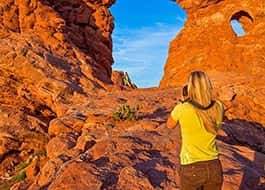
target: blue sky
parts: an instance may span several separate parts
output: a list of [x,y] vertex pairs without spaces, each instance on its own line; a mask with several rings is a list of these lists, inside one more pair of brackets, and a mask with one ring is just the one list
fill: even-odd
[[[169,47],[169,42],[176,37],[179,32],[183,27],[186,19],[186,12],[178,6],[175,2],[168,0],[116,0],[116,3],[110,8],[115,20],[115,28],[112,36],[113,38],[113,52],[114,62],[113,69],[127,71],[134,82],[140,87],[147,87],[158,86],[163,74],[164,65],[165,65]],[[231,24],[234,30],[237,34],[237,36],[243,36],[245,33],[238,21],[232,19]]]
[[163,70],[166,60],[170,41],[174,39],[183,26],[186,19],[186,13],[175,3],[169,0],[117,0],[115,4],[111,7],[111,11],[115,19],[115,28],[112,36],[113,38],[113,55],[115,62],[113,66],[113,70],[120,70],[127,71],[134,82],[140,87],[146,87],[157,86],[163,75]]
[[237,36],[240,37],[245,35],[245,32],[242,26],[239,21],[235,20],[231,20],[231,22],[230,22],[233,29]]

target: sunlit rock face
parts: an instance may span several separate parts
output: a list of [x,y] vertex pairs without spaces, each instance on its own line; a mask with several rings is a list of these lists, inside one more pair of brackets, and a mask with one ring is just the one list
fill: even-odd
[[[48,134],[48,126],[52,119],[64,114],[68,106],[74,104],[72,100],[78,101],[77,96],[87,96],[96,89],[108,88],[111,83],[111,66],[113,62],[112,53],[112,42],[111,35],[113,28],[113,18],[108,9],[113,4],[114,0],[63,0],[58,1],[48,0],[0,0],[0,123],[0,190],[2,187],[4,177],[14,174],[16,164],[26,161],[32,155],[44,150],[50,138]],[[30,175],[39,171],[32,171]]]
[[[52,88],[57,89],[71,88],[72,90],[82,92],[82,87],[92,87],[97,83],[103,83],[102,85],[111,83],[111,66],[113,62],[112,53],[112,43],[111,34],[114,26],[113,22],[113,18],[108,9],[114,2],[114,0],[78,0],[74,1],[68,0],[63,1],[41,0],[24,1],[4,0],[0,0],[0,64],[1,76],[6,79],[13,75],[32,92],[31,87],[48,98],[47,91]],[[54,84],[54,87],[48,87],[47,83]],[[53,91],[48,93],[53,94]]]
[[[114,2],[114,0],[66,0],[62,1],[42,0],[21,1],[9,0],[0,0],[0,96],[0,112],[10,112],[9,115],[15,115],[11,112],[22,109],[22,113],[38,113],[42,116],[44,110],[48,111],[46,117],[62,114],[62,111],[58,111],[58,105],[69,102],[69,98],[76,94],[86,94],[98,88],[105,88],[108,84],[112,84],[111,77],[111,66],[113,62],[112,53],[112,43],[111,34],[114,26],[113,22],[113,18],[108,9]],[[0,126],[5,125],[14,125],[9,118],[7,123],[1,121],[1,113],[0,115]],[[5,109],[1,106],[7,105]]]
[[176,0],[179,4],[179,5],[185,9],[194,8],[198,8],[208,6],[212,4],[218,3],[219,2],[223,0]]
[[[198,70],[206,71],[214,82],[215,90],[220,89],[225,92],[233,91],[237,94],[235,100],[244,102],[250,104],[247,110],[243,108],[245,113],[237,114],[245,118],[265,122],[264,117],[259,113],[263,112],[265,105],[262,101],[256,101],[262,97],[265,97],[264,80],[265,82],[265,59],[264,55],[265,49],[265,2],[250,0],[246,1],[236,0],[227,1],[217,0],[177,0],[177,3],[187,11],[187,20],[183,29],[171,43],[170,45],[168,58],[164,70],[164,75],[160,83],[160,87],[169,87],[183,85],[187,80],[187,78],[191,71]],[[237,20],[242,26],[245,31],[245,35],[239,38],[230,24],[231,20]],[[237,107],[234,111],[243,110]]]

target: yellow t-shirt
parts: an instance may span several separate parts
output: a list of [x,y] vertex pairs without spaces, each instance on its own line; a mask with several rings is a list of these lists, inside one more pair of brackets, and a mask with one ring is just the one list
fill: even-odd
[[[182,144],[180,156],[180,161],[181,165],[185,165],[201,161],[213,160],[218,158],[218,151],[216,145],[216,135],[208,132],[205,128],[202,120],[197,114],[192,104],[187,102],[180,104],[176,105],[172,112],[171,111],[171,116],[175,121],[179,123],[181,128]],[[219,128],[221,126],[222,120],[218,121],[217,119],[216,124]],[[221,102],[217,101],[217,102],[221,107],[223,111],[223,106]]]

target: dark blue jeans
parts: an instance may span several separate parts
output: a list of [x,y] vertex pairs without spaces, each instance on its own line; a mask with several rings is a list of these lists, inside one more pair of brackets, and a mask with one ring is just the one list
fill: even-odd
[[180,168],[180,189],[183,190],[221,190],[223,181],[222,168],[219,158],[214,160],[198,162],[187,165],[181,165]]

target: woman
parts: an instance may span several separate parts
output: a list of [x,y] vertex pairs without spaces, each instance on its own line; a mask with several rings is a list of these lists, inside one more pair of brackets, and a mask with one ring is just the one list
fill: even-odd
[[180,125],[182,141],[180,156],[180,186],[181,190],[221,190],[223,177],[221,164],[218,158],[218,151],[216,145],[216,138],[217,132],[221,125],[223,118],[223,104],[219,101],[214,101],[212,98],[212,85],[207,75],[203,72],[199,71],[191,72],[188,82],[188,99],[183,103],[176,105],[171,114],[167,122],[168,128],[173,128],[178,124]]

